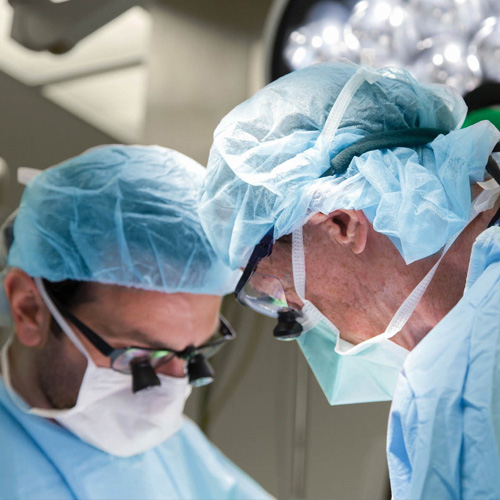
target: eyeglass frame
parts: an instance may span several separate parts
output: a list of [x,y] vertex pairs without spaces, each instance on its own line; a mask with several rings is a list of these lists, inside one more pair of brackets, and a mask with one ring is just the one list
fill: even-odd
[[[51,295],[52,300],[63,316],[70,320],[81,332],[90,343],[102,354],[111,359],[111,368],[120,373],[129,374],[121,370],[114,368],[113,364],[116,359],[130,349],[135,349],[152,353],[159,352],[167,352],[180,359],[188,361],[199,353],[205,358],[207,357],[199,350],[209,347],[216,347],[236,337],[235,331],[225,317],[219,313],[219,324],[218,331],[223,333],[221,338],[213,342],[209,342],[197,347],[191,345],[180,351],[166,348],[160,349],[148,348],[137,346],[128,346],[124,348],[114,348],[92,329],[83,322]],[[164,363],[167,364],[173,357]]]
[[258,266],[261,260],[271,255],[274,243],[274,225],[254,248],[241,277],[240,278],[235,288],[234,293],[236,300],[243,305],[247,306],[240,300],[239,295],[242,290],[251,278]]

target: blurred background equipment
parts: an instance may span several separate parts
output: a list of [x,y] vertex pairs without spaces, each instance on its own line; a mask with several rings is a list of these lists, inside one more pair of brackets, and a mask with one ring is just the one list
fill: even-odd
[[[12,6],[5,0],[0,0],[0,70],[44,98],[67,110],[73,115],[115,138],[119,142],[140,142],[144,125],[144,114],[148,69],[146,61],[152,24],[150,16],[136,1],[122,0],[87,0],[83,2],[71,0],[61,3],[55,3],[48,0],[11,0]],[[64,55],[53,55],[55,44],[68,50]]]
[[464,95],[486,81],[500,81],[500,2],[493,0],[284,0],[275,4],[274,14],[268,27],[268,41],[267,80],[271,81],[291,71],[319,62],[334,60],[342,57],[359,63],[363,49],[373,49],[375,53],[375,67],[397,65],[409,69],[419,80],[431,83],[443,83],[454,86]]
[[136,4],[141,0],[87,0],[83,2],[64,0],[60,1],[48,0],[8,0],[15,12],[12,21],[11,38],[30,50],[41,51],[46,50],[54,54],[63,54],[69,51],[82,39],[109,22]]

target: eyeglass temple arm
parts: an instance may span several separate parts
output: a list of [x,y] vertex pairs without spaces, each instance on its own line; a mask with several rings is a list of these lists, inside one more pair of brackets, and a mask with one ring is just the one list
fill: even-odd
[[273,245],[274,225],[260,241],[255,247],[245,268],[243,273],[234,291],[236,298],[250,278],[260,260],[270,255],[272,250]]
[[225,335],[220,339],[213,342],[209,342],[200,346],[196,348],[193,346],[189,346],[182,351],[172,351],[176,356],[185,359],[192,353],[197,350],[202,348],[214,346],[224,342],[235,338],[236,334],[234,330],[226,318],[221,314],[219,314],[219,322],[220,320],[219,331],[221,328],[221,326],[229,332],[229,335]]
[[95,347],[104,355],[109,357],[115,349],[111,346],[86,325],[82,322],[71,312],[58,301],[58,300],[51,296],[52,300],[64,316],[68,318]]

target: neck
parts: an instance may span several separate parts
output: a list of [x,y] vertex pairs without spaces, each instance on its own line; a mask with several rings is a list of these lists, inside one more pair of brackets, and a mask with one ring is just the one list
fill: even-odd
[[[10,346],[7,354],[9,363],[9,372],[11,384],[14,391],[31,407],[44,408],[51,408],[52,406],[41,389],[39,382],[37,353],[21,344],[16,335]],[[0,372],[5,379],[5,366],[0,366]]]
[[[462,297],[465,286],[472,247],[477,237],[487,228],[488,224],[497,211],[500,201],[494,208],[481,214],[467,226],[450,249],[439,265],[435,275],[415,311],[400,333],[393,337],[393,341],[410,350],[414,348],[422,339],[426,335],[452,310]],[[426,266],[427,271],[431,269],[437,260],[435,257],[427,259]]]

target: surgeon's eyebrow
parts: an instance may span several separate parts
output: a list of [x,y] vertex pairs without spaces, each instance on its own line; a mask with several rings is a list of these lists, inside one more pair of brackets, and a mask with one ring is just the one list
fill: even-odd
[[[154,342],[149,335],[139,330],[133,330],[125,333],[127,338],[133,339],[133,342],[139,341],[141,343],[145,344],[144,348],[150,349],[159,350],[180,351],[171,347],[163,346],[157,344],[155,340]],[[208,340],[210,340],[219,330],[220,320],[218,320]],[[206,343],[204,341],[202,345]]]
[[143,347],[148,349],[161,350],[177,351],[177,349],[173,349],[172,347],[168,347],[164,345],[159,345],[156,340],[152,340],[150,335],[138,330],[134,330],[126,333],[126,337],[132,339],[131,345],[137,345],[134,343],[138,342],[145,345],[137,347]]

